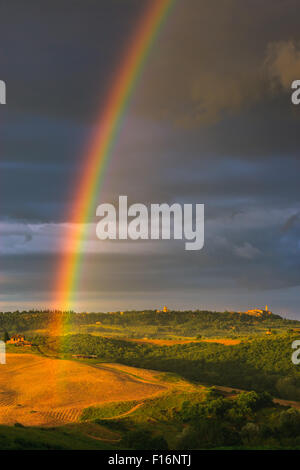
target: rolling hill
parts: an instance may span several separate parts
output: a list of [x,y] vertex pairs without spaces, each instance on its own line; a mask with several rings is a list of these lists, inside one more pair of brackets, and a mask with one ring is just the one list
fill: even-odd
[[51,359],[30,354],[7,354],[7,365],[2,366],[0,380],[0,424],[9,424],[20,423],[24,425],[53,425],[71,422],[78,420],[83,409],[93,405],[109,402],[140,400],[157,394],[166,388],[161,384],[153,382],[127,374],[115,368],[91,366],[73,361]]

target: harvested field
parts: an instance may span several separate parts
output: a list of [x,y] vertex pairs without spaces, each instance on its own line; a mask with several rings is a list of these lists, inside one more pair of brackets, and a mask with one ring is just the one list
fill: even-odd
[[7,354],[7,364],[1,366],[0,385],[0,424],[13,424],[18,422],[24,425],[55,425],[77,421],[83,409],[91,406],[95,406],[106,402],[140,400],[147,398],[162,391],[166,388],[158,383],[152,383],[113,367],[93,366],[78,362],[45,358],[30,354]]
[[222,338],[215,338],[209,339],[211,338],[207,339],[198,339],[200,340],[192,339],[181,340],[179,339],[170,340],[160,339],[131,339],[127,340],[127,341],[139,343],[144,344],[153,344],[161,346],[169,346],[181,344],[198,343],[202,342],[213,343],[217,343],[225,345],[235,345],[240,344],[241,340],[240,339]]

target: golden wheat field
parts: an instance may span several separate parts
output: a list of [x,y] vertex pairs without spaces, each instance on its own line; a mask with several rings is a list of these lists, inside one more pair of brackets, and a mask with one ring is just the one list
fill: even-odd
[[[145,377],[140,379],[115,367],[107,367],[101,364],[94,366],[72,361],[53,359],[38,356],[31,354],[7,354],[7,364],[1,366],[0,375],[0,424],[13,424],[17,422],[26,425],[57,425],[78,420],[83,409],[89,406],[100,404],[105,402],[139,400],[152,396],[166,389],[162,384],[145,381]],[[148,380],[152,377],[148,376]]]
[[240,344],[241,340],[239,339],[223,338],[201,339],[174,339],[170,340],[164,339],[149,339],[143,338],[145,339],[127,339],[127,341],[132,342],[148,344],[153,344],[161,346],[170,346],[180,344],[198,343],[202,342],[213,343],[217,343],[225,345],[235,345]]

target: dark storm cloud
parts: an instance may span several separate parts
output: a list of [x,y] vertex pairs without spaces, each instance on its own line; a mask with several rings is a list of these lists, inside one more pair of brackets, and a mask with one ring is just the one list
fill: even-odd
[[292,82],[300,76],[300,41],[290,40],[282,41],[269,44],[265,64],[269,74],[274,80],[274,87],[279,84],[284,90],[289,89]]
[[287,219],[282,228],[282,232],[284,233],[287,232],[292,229],[295,225],[295,224],[299,222],[300,218],[300,213],[295,213],[297,214],[294,214]]
[[73,195],[70,190],[72,182],[78,179],[79,159],[82,154],[89,131],[88,127],[63,119],[13,112],[9,109],[0,127],[1,151],[0,169],[5,176],[2,180],[0,190],[0,207],[1,219],[16,219],[26,221],[47,221],[58,220],[67,212],[67,208]]
[[56,0],[40,2],[39,0],[14,0],[1,2],[0,57],[2,77],[8,84],[8,107],[25,112],[29,110],[40,115],[47,114],[55,117],[62,116],[74,119],[91,120],[98,111],[113,78],[125,44],[138,19],[146,3],[135,0],[100,0]]
[[263,2],[258,0],[242,2],[238,0],[226,0],[222,2],[215,0],[208,2],[196,0],[178,3],[160,42],[160,54],[152,54],[144,79],[147,85],[138,103],[142,112],[150,112],[155,116],[165,116],[177,123],[189,126],[196,126],[202,123],[213,123],[225,115],[237,112],[267,98],[272,89],[273,77],[284,78],[285,87],[289,85],[288,81],[300,71],[297,47],[300,37],[299,24],[297,16],[298,4],[297,0],[267,0]]

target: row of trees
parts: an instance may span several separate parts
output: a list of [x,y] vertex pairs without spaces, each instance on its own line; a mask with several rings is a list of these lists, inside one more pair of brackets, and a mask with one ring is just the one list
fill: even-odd
[[76,327],[83,325],[96,325],[97,322],[104,326],[122,326],[123,328],[130,329],[144,328],[145,333],[149,326],[161,328],[164,333],[188,335],[203,334],[218,334],[221,332],[233,332],[245,334],[252,334],[256,328],[267,328],[287,329],[299,326],[300,322],[284,319],[277,315],[263,315],[259,317],[244,314],[224,312],[199,311],[173,312],[157,314],[155,311],[137,312],[130,312],[110,314],[102,313],[92,313],[88,314],[69,312],[68,313],[45,311],[41,312],[35,311],[25,312],[12,312],[0,313],[0,324],[11,333],[18,333],[36,329],[46,328],[52,320],[58,317],[66,324]]

